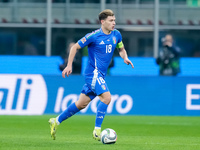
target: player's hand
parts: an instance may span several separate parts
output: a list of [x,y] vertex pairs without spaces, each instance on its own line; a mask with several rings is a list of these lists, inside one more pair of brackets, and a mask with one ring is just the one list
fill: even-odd
[[172,42],[170,42],[166,41],[164,44],[165,46],[172,47]]
[[71,66],[67,66],[62,72],[62,76],[64,79],[66,74],[67,76],[68,77],[72,72],[72,67]]
[[134,66],[131,61],[127,58],[125,59],[124,60],[124,64],[125,62],[128,66],[129,64],[133,67],[131,68],[134,68]]

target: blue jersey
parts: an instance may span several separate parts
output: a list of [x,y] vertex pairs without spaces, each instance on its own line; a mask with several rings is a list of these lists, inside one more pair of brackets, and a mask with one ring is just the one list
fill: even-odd
[[91,33],[87,34],[81,39],[78,42],[81,48],[88,46],[88,63],[85,71],[85,75],[93,73],[94,69],[95,70],[99,72],[105,77],[107,70],[112,58],[113,54],[114,51],[118,43],[122,43],[122,38],[121,33],[117,30],[116,29],[114,30],[108,35],[103,32],[101,28],[97,30],[96,30]]

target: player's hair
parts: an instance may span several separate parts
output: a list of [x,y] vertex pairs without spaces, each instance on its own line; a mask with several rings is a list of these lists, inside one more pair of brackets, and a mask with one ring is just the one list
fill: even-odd
[[99,13],[99,21],[104,20],[109,16],[114,16],[114,15],[113,11],[109,9],[107,9],[103,10],[103,11]]

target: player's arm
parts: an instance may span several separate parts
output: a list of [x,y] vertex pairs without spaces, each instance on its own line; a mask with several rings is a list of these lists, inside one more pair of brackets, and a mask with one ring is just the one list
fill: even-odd
[[124,64],[125,62],[128,66],[129,64],[133,67],[131,68],[134,68],[134,66],[130,60],[129,61],[128,56],[123,44],[122,41],[121,42],[117,44],[118,52],[119,50],[119,54],[124,60]]
[[66,74],[67,76],[68,77],[72,72],[72,64],[77,51],[77,50],[81,49],[80,45],[77,43],[75,44],[71,47],[70,52],[68,58],[68,63],[66,67],[62,72],[62,76],[64,79]]

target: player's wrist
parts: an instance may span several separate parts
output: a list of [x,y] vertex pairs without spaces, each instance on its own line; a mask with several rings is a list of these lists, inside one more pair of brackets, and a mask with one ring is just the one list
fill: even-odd
[[125,55],[124,60],[127,60],[129,58],[126,56]]
[[68,61],[67,66],[72,66],[72,62],[70,61]]
[[68,69],[69,68],[72,68],[72,64],[67,64]]

